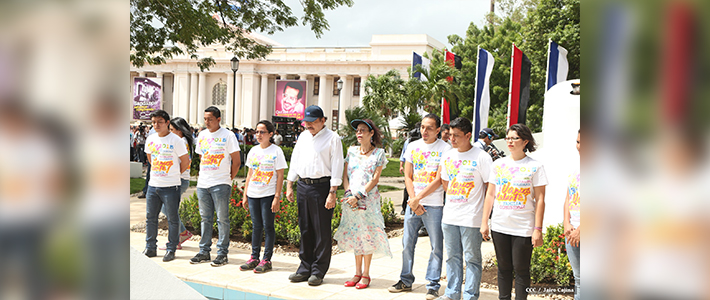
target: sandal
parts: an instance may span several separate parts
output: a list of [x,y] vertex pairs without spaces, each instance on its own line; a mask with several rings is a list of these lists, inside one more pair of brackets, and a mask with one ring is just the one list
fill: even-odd
[[355,286],[357,290],[358,289],[363,289],[368,287],[371,282],[371,278],[367,276],[361,276],[361,278],[365,278],[368,279],[368,283],[367,284],[359,283]]
[[346,281],[344,284],[345,287],[351,287],[356,286],[362,277],[361,275],[355,275],[354,277],[358,278],[357,279],[357,281]]

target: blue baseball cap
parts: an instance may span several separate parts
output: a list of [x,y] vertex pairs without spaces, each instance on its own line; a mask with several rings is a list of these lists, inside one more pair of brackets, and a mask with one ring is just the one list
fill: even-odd
[[319,106],[313,105],[310,106],[305,109],[305,116],[303,120],[303,121],[308,122],[312,122],[318,119],[319,118],[323,118],[324,114],[322,110]]

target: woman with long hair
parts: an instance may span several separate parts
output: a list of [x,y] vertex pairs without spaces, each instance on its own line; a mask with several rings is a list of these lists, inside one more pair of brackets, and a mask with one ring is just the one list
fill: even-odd
[[[249,169],[245,183],[244,192],[247,198],[242,201],[243,208],[249,209],[253,225],[252,242],[252,251],[250,259],[240,266],[240,270],[244,271],[253,269],[255,273],[263,273],[272,269],[271,259],[275,241],[275,231],[274,222],[275,214],[280,210],[281,194],[284,177],[284,171],[287,167],[285,157],[281,148],[273,144],[274,126],[270,121],[262,120],[256,125],[255,137],[259,144],[252,147],[247,156],[246,165]],[[264,232],[265,246],[263,260],[259,261],[262,239],[262,232]]]
[[[508,130],[505,140],[511,156],[496,160],[491,171],[480,230],[484,240],[488,240],[492,237],[498,263],[498,282],[500,299],[510,299],[514,280],[513,271],[515,272],[515,289],[516,299],[526,299],[528,293],[526,289],[530,286],[530,265],[533,248],[543,245],[542,230],[545,205],[545,187],[548,183],[543,164],[525,154],[536,150],[536,144],[530,129],[525,124],[514,124]],[[491,218],[489,234],[489,217],[493,208],[493,213]]]
[[347,288],[354,286],[358,289],[367,288],[371,281],[369,274],[370,264],[374,254],[378,256],[385,255],[392,257],[384,227],[384,221],[381,210],[381,199],[377,186],[381,173],[388,161],[382,148],[382,138],[379,130],[374,124],[372,120],[366,119],[362,120],[356,119],[351,122],[352,128],[356,130],[356,135],[359,145],[350,147],[347,152],[344,167],[343,185],[346,190],[344,197],[341,201],[342,209],[342,216],[340,224],[334,237],[338,242],[338,246],[341,250],[354,252],[356,265],[355,276],[344,284]]
[[[192,129],[189,125],[186,120],[180,117],[176,117],[170,120],[169,128],[172,133],[183,139],[187,146],[188,157],[191,159],[192,155],[192,148],[194,140],[192,134]],[[182,249],[181,244],[194,235],[186,229],[182,221],[178,218],[179,224],[179,242],[177,247],[178,251]],[[190,164],[188,164],[188,168],[181,174],[181,182],[180,193],[181,197],[188,188],[190,180]],[[167,216],[166,207],[162,206],[161,212]],[[165,247],[158,248],[162,250],[168,249]]]

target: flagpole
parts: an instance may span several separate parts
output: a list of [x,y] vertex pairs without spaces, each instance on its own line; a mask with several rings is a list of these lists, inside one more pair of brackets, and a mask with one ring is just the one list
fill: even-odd
[[[478,111],[478,115],[477,117],[476,112],[477,114],[476,105],[479,101],[480,103],[480,99],[477,99],[477,94],[476,92],[478,88],[479,83],[478,80],[478,72],[480,60],[480,45],[478,45],[477,48],[476,71],[474,76],[476,84],[474,86],[474,93],[473,114],[472,118],[475,122],[473,126],[474,129],[478,129],[476,125],[480,123],[480,111]],[[474,143],[478,138],[478,132],[473,132],[473,137]]]
[[507,125],[506,131],[511,125],[510,123],[511,119],[511,111],[512,91],[513,77],[514,57],[514,53],[515,45],[516,44],[512,43],[511,52],[511,60],[510,75],[508,104],[507,119],[506,121]]
[[545,88],[545,92],[549,89],[547,85],[549,84],[549,78],[550,58],[552,42],[551,38],[549,38],[548,41],[548,49],[547,58],[546,71]]

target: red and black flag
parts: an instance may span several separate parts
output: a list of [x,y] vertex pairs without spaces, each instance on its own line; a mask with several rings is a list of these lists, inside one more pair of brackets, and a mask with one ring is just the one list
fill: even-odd
[[520,123],[525,124],[526,120],[526,113],[528,106],[530,95],[530,85],[531,63],[525,54],[513,44],[512,47],[511,74],[509,93],[507,125],[509,127],[514,124]]
[[[461,71],[462,65],[462,58],[459,56],[452,53],[445,49],[445,58],[448,65],[457,69]],[[444,98],[442,98],[442,124],[449,124],[451,120],[456,118],[458,115],[452,115],[450,109],[449,102]],[[452,81],[454,78],[448,77],[447,78],[448,81]]]

